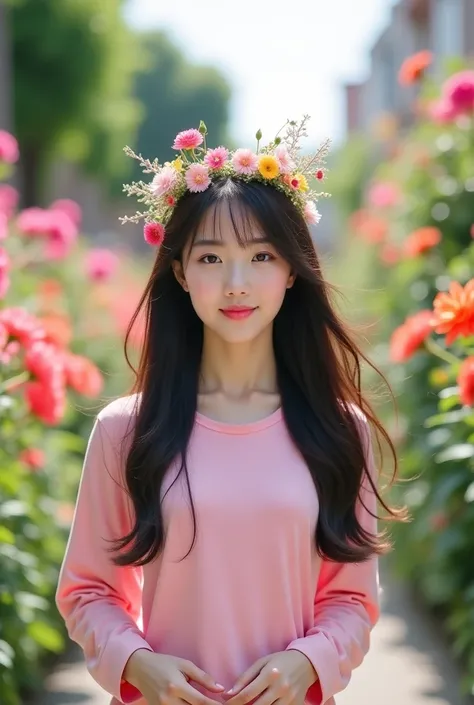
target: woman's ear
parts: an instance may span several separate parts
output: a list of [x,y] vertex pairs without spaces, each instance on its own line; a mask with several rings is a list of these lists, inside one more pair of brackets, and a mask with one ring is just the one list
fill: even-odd
[[172,265],[173,270],[175,277],[178,282],[187,293],[189,291],[185,277],[182,262],[178,260],[173,260]]
[[287,284],[287,289],[292,288],[296,278],[296,275],[292,273],[289,276]]

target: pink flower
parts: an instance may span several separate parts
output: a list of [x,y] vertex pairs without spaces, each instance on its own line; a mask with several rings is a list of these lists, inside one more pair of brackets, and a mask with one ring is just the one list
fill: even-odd
[[19,158],[19,154],[18,143],[14,136],[8,132],[4,130],[0,130],[0,162],[3,162],[12,164],[16,162]]
[[6,214],[0,211],[0,241],[5,239],[8,235],[8,219]]
[[189,129],[179,133],[176,137],[172,147],[175,150],[190,150],[195,148],[202,144],[203,140],[203,137],[199,131],[195,129]]
[[64,373],[64,366],[60,355],[56,346],[41,340],[33,343],[26,352],[25,359],[25,368],[40,381],[46,384],[52,384],[59,380],[63,379]]
[[156,174],[150,187],[153,195],[159,198],[173,189],[178,179],[178,173],[172,166],[164,166],[159,173]]
[[4,298],[10,286],[9,270],[11,265],[10,259],[8,254],[5,249],[0,247],[0,299]]
[[3,351],[6,345],[8,340],[9,334],[8,330],[4,323],[0,322],[0,351]]
[[368,200],[370,205],[379,208],[388,208],[396,205],[399,199],[399,193],[398,189],[395,185],[388,182],[376,182],[370,188],[368,194]]
[[39,235],[42,236],[47,233],[48,223],[48,212],[44,209],[36,207],[32,207],[23,210],[18,216],[16,223],[18,230],[25,235],[35,236]]
[[47,259],[54,260],[64,259],[70,252],[78,236],[78,230],[76,225],[67,213],[61,210],[50,210],[46,220],[48,225],[47,234],[48,239],[45,250],[45,255]]
[[211,169],[218,169],[222,168],[228,157],[228,150],[224,147],[221,146],[214,149],[209,149],[206,154],[204,158],[204,163]]
[[429,108],[429,114],[433,120],[435,122],[439,124],[445,124],[453,121],[457,117],[456,112],[453,105],[449,101],[444,99],[433,102]]
[[119,258],[115,253],[107,249],[98,248],[92,250],[87,253],[85,263],[87,276],[94,281],[103,281],[109,279],[115,272],[119,263]]
[[211,182],[208,169],[205,165],[194,163],[187,170],[185,176],[186,183],[190,192],[195,193],[205,191],[209,186]]
[[70,220],[78,227],[79,227],[82,221],[82,211],[80,206],[74,200],[70,199],[60,199],[53,202],[50,207],[50,210],[57,210],[62,212],[69,216]]
[[258,156],[250,150],[251,149],[237,149],[234,154],[232,159],[232,163],[235,171],[240,174],[250,175],[256,171],[258,166]]
[[0,321],[7,329],[9,335],[19,340],[21,344],[27,347],[37,340],[41,340],[45,337],[45,333],[38,318],[31,314],[26,309],[19,307],[9,307],[0,311]]
[[144,238],[147,243],[152,246],[160,247],[163,243],[165,234],[165,230],[164,226],[160,223],[156,222],[145,223],[144,230]]
[[317,209],[316,205],[314,201],[309,201],[305,204],[304,211],[304,218],[308,224],[318,224],[321,219],[321,215]]
[[454,112],[458,114],[474,112],[474,71],[470,70],[466,70],[457,73],[450,77],[443,86],[443,95],[448,104],[452,105]]
[[166,204],[171,207],[174,207],[176,204],[176,198],[172,195],[168,194],[165,199]]
[[43,450],[36,448],[28,448],[21,451],[19,456],[19,460],[29,468],[34,471],[40,469],[44,466],[45,462],[45,454]]
[[52,425],[59,423],[64,415],[66,404],[66,398],[64,386],[58,383],[54,384],[46,384],[42,382],[32,382],[27,384],[25,391],[25,396],[30,412],[46,423]]
[[276,149],[274,154],[279,166],[281,174],[287,174],[291,172],[295,167],[294,163],[290,156],[286,146],[282,145],[278,145]]
[[4,213],[8,219],[12,217],[17,206],[19,201],[19,195],[17,190],[12,186],[8,184],[0,184],[0,213]]

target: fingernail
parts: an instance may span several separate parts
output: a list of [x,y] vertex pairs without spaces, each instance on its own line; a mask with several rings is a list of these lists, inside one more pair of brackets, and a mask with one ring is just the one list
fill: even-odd
[[234,691],[236,689],[232,688],[228,690],[227,693],[227,694],[231,695]]
[[224,690],[225,688],[222,684],[218,683],[215,683],[216,687]]

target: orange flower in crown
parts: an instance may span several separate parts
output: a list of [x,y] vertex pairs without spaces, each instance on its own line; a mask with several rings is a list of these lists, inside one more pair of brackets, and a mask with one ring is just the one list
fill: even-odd
[[[232,152],[222,146],[208,149],[206,145],[207,128],[202,120],[198,129],[190,129],[180,132],[176,137],[172,147],[178,153],[173,161],[161,165],[157,159],[151,161],[137,154],[128,146],[124,150],[127,155],[139,161],[144,173],[153,175],[152,182],[139,181],[124,185],[124,191],[130,196],[136,196],[147,208],[133,215],[120,218],[121,223],[145,221],[144,236],[147,244],[161,246],[165,237],[167,225],[179,201],[186,192],[199,193],[206,191],[214,180],[227,177],[249,181],[259,181],[272,186],[285,193],[302,215],[308,224],[317,224],[321,217],[316,204],[319,197],[328,197],[328,193],[314,191],[310,186],[311,180],[322,180],[325,174],[324,163],[329,150],[329,139],[314,154],[300,155],[300,140],[307,135],[306,126],[309,116],[304,116],[300,122],[288,121],[269,144],[260,148],[262,134],[260,130],[256,133],[257,146],[255,151],[248,148],[239,148]],[[286,128],[284,136],[279,135]]]

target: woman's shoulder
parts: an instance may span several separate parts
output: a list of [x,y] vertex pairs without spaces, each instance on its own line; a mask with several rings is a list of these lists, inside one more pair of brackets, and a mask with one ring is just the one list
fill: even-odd
[[133,427],[139,408],[141,398],[141,394],[134,394],[117,398],[107,404],[97,415],[97,420],[110,437],[121,438]]

